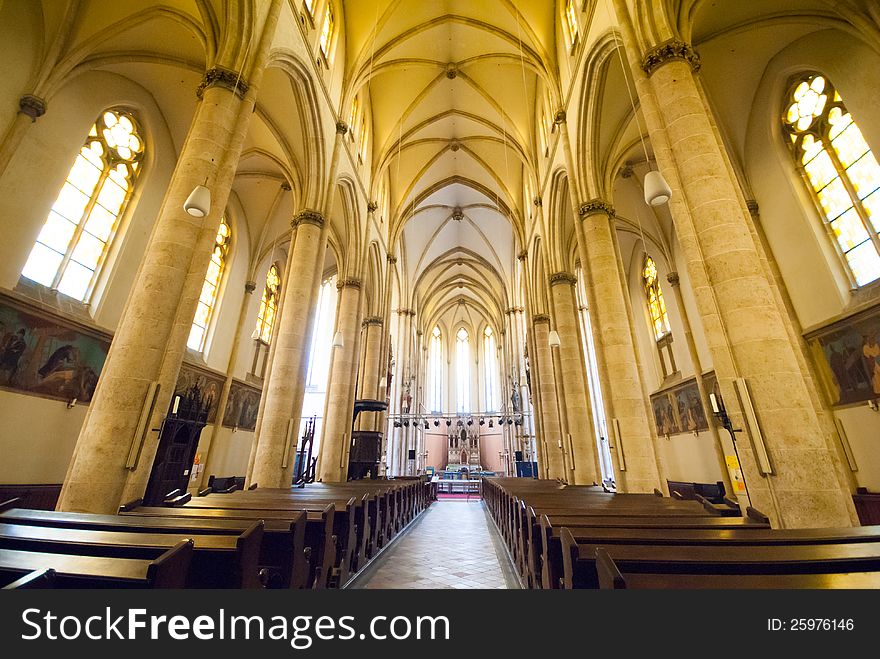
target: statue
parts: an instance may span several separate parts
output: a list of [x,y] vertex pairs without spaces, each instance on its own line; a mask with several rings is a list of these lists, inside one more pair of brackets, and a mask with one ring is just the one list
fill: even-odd
[[403,386],[404,388],[401,394],[401,414],[407,414],[409,413],[412,400],[410,389],[411,385],[410,380],[405,380]]
[[512,381],[512,389],[511,400],[512,408],[515,413],[520,413],[520,399],[519,386],[517,381]]

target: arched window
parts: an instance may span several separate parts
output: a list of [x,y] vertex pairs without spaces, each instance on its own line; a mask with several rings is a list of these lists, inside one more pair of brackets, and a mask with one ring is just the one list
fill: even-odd
[[335,28],[335,19],[332,6],[332,0],[328,0],[325,12],[325,17],[321,32],[319,43],[321,52],[327,62],[331,61],[331,50],[333,45]]
[[265,344],[269,344],[280,298],[280,276],[277,264],[272,264],[267,273],[265,285],[258,313],[255,331],[255,337]]
[[310,16],[314,15],[314,0],[304,0],[303,4],[307,11]]
[[429,356],[429,392],[430,408],[432,412],[439,413],[443,412],[442,403],[442,337],[440,328],[435,326],[432,332]]
[[652,329],[659,353],[664,378],[671,374],[676,372],[676,368],[672,348],[672,336],[665,301],[658,280],[658,272],[655,261],[647,254],[644,261],[642,275],[643,283]]
[[228,256],[228,252],[231,240],[231,229],[225,218],[222,218],[215,241],[214,247],[199,299],[194,319],[187,344],[190,349],[200,352],[204,351],[207,333],[216,303],[220,284]]
[[486,396],[486,411],[496,411],[498,407],[498,395],[499,391],[498,378],[498,367],[496,342],[493,331],[491,327],[486,327],[484,331],[484,361]]
[[336,316],[336,305],[338,292],[336,287],[337,277],[334,275],[323,282],[319,294],[318,311],[312,335],[307,382],[308,387],[323,390],[326,386],[329,373],[331,348],[335,332]]
[[577,41],[578,33],[579,29],[578,24],[578,11],[574,0],[565,0],[564,14],[566,29],[566,34],[568,41],[569,48],[573,49]]
[[93,125],[46,220],[21,275],[83,302],[89,302],[118,224],[118,220],[130,198],[144,153],[144,143],[133,115],[121,109],[109,109],[102,113]]
[[459,413],[466,413],[470,412],[470,356],[469,335],[466,329],[462,326],[457,333],[456,338],[456,382],[457,404],[456,411]]
[[880,166],[839,94],[827,79],[817,74],[806,74],[793,84],[787,98],[783,122],[798,168],[802,169],[818,204],[828,229],[835,239],[835,243],[847,266],[848,272],[855,286],[862,286],[880,278],[880,242],[877,232],[880,227]]

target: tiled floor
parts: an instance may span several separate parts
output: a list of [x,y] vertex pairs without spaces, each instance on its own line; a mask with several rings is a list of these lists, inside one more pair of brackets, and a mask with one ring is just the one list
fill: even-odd
[[499,589],[519,587],[511,570],[499,536],[484,510],[483,501],[435,501],[426,512],[370,567],[354,587],[373,589],[449,589]]

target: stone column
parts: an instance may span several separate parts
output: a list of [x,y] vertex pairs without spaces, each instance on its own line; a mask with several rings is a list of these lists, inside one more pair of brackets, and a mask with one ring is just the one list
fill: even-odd
[[[677,272],[672,271],[667,274],[667,280],[671,285],[679,312],[683,328],[684,337],[694,370],[696,382],[704,414],[709,423],[709,431],[720,472],[727,492],[734,498],[738,495],[732,485],[729,471],[726,462],[724,449],[715,423],[710,401],[702,377],[703,369],[692,331],[688,314],[681,291],[679,276]],[[747,500],[744,496],[741,504],[747,504]],[[740,506],[745,514],[745,505]]]
[[744,200],[729,167],[695,76],[701,60],[689,44],[672,40],[650,50],[640,62],[635,58],[635,36],[624,1],[615,0],[640,100],[659,164],[673,190],[672,214],[724,399],[736,427],[746,427],[734,384],[736,377],[745,379],[771,462],[772,474],[760,474],[747,432],[737,443],[752,505],[769,514],[775,525],[785,527],[850,526],[852,499],[838,477],[837,465],[823,434],[795,353],[797,349],[786,332],[783,312],[761,263]]
[[345,482],[347,475],[347,450],[350,445],[354,399],[354,383],[360,351],[360,329],[362,311],[361,296],[361,282],[357,279],[346,279],[336,284],[340,291],[340,299],[337,313],[336,330],[342,334],[343,346],[333,348],[324,411],[324,420],[317,473],[318,479],[327,482]]
[[[564,385],[568,433],[571,437],[570,444],[564,448],[571,453],[572,476],[576,484],[589,484],[601,482],[597,452],[593,428],[592,412],[587,390],[587,377],[575,297],[576,278],[572,273],[560,272],[550,276],[549,281],[553,314],[560,339],[559,356],[560,372],[556,375]],[[564,444],[569,440],[563,438]]]
[[[381,363],[384,322],[381,316],[371,316],[363,319],[362,324],[362,334],[363,348],[360,369],[358,376],[358,399],[378,399],[379,380],[381,375]],[[357,425],[359,430],[378,430],[376,425],[377,415],[374,411],[359,414]]]
[[609,390],[603,393],[611,413],[607,421],[612,427],[616,418],[621,433],[616,437],[613,427],[609,429],[612,453],[618,462],[617,448],[622,448],[624,465],[617,464],[620,474],[619,488],[627,492],[650,492],[661,485],[655,450],[655,436],[648,418],[648,407],[631,332],[625,297],[628,293],[623,288],[613,237],[612,218],[615,210],[606,202],[597,199],[583,204],[579,209],[584,239],[584,247],[590,271],[593,296],[593,321],[598,329],[597,351],[603,350]]
[[550,317],[546,314],[535,314],[533,318],[533,343],[535,350],[532,366],[532,385],[537,387],[537,394],[540,401],[542,438],[545,443],[545,454],[547,477],[566,479],[563,455],[561,428],[555,372],[551,350],[549,344]]
[[[123,501],[143,496],[158,444],[158,434],[151,431],[159,427],[168,409],[207,268],[250,121],[280,3],[273,3],[255,54],[249,86],[238,74],[216,68],[207,72],[199,90],[201,97],[137,276],[118,327],[70,464],[58,504],[58,510],[113,514]],[[195,186],[207,180],[212,192],[212,211],[206,218],[193,218],[183,210],[184,202]],[[154,381],[159,387],[155,403],[143,427],[138,428],[143,409],[149,410],[148,391]],[[135,465],[129,459],[130,451],[138,457]]]
[[[282,292],[284,299],[284,311],[279,319],[272,371],[264,387],[265,403],[251,481],[262,487],[276,488],[290,486],[293,472],[293,454],[298,433],[307,373],[315,294],[320,278],[318,265],[323,262],[326,239],[323,216],[315,210],[303,210],[298,213],[291,224],[296,231],[288,262],[289,273],[287,289]],[[282,466],[287,453],[286,466]]]

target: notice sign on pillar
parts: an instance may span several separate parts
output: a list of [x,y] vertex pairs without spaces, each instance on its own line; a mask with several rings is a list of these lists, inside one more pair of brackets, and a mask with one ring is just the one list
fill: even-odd
[[734,494],[746,494],[746,489],[741,469],[737,459],[735,455],[726,455],[725,457],[727,466],[731,480],[732,485],[735,491]]

